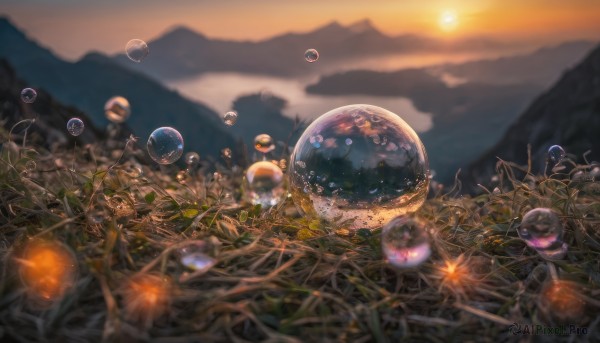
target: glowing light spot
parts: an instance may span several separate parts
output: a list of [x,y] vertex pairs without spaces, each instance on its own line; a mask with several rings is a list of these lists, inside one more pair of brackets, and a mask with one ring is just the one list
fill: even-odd
[[455,29],[458,25],[458,17],[456,12],[452,10],[447,10],[443,12],[442,12],[439,18],[439,22],[438,23],[441,29],[445,31],[451,31]]
[[170,301],[170,294],[171,286],[168,280],[161,276],[150,274],[141,274],[133,277],[128,283],[124,292],[125,306],[125,310],[130,317],[146,321],[151,321],[162,315],[169,305]]

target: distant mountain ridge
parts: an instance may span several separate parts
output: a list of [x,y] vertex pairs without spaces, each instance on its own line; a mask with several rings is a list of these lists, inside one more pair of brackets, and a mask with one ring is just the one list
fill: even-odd
[[575,155],[581,163],[582,156],[586,151],[592,150],[586,158],[590,161],[600,161],[600,46],[597,46],[585,59],[576,66],[565,73],[558,82],[534,101],[505,132],[503,136],[490,150],[475,161],[466,171],[463,179],[476,183],[487,183],[490,175],[494,174],[494,169],[497,158],[521,164],[527,163],[527,146],[531,144],[531,152],[533,172],[543,171],[545,165],[547,149],[552,145],[559,144],[569,153]]
[[[407,52],[460,51],[472,51],[480,49],[490,49],[507,47],[505,43],[482,38],[460,40],[449,43],[428,37],[411,34],[389,36],[379,31],[370,20],[366,19],[344,26],[335,21],[309,32],[299,33],[285,33],[268,39],[256,41],[239,41],[219,39],[213,39],[184,27],[176,27],[154,40],[148,42],[151,53],[143,63],[131,65],[125,55],[121,54],[114,57],[117,62],[161,80],[184,78],[207,72],[229,71],[280,76],[297,76],[309,73],[317,73],[347,60]],[[303,63],[304,51],[310,48],[316,48],[323,58],[316,64]]]

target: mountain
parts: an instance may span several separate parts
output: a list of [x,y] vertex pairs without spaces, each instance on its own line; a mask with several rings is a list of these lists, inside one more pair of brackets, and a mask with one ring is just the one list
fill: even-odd
[[[303,33],[287,33],[268,39],[257,41],[238,41],[209,38],[184,27],[177,27],[158,38],[148,43],[150,52],[142,64],[131,63],[124,54],[115,56],[115,60],[129,68],[141,71],[160,80],[184,78],[207,72],[225,71],[283,76],[301,76],[307,74],[316,74],[325,70],[338,69],[341,62],[369,57],[411,52],[454,51],[477,51],[481,49],[496,49],[505,48],[504,44],[495,41],[483,39],[470,39],[460,40],[449,43],[423,36],[411,35],[389,36],[381,32],[368,20],[363,20],[344,27],[335,21],[309,32]],[[303,61],[303,53],[310,48],[316,48],[322,57],[318,63],[307,63]]]
[[453,87],[449,87],[437,77],[423,69],[407,69],[394,72],[379,72],[363,70],[340,73],[322,77],[318,82],[307,87],[309,93],[324,95],[362,94],[380,96],[398,96],[410,99],[418,110],[432,115],[433,129],[419,134],[427,150],[431,166],[436,172],[436,180],[443,182],[451,182],[457,170],[466,166],[476,157],[489,148],[500,138],[502,133],[537,93],[542,89],[538,86],[528,84],[500,85],[477,83],[467,83]]
[[[26,83],[18,78],[15,72],[6,60],[0,59],[0,114],[2,118],[2,125],[5,133],[9,132],[14,125],[25,119],[36,120],[29,128],[27,132],[27,141],[30,146],[33,142],[38,146],[42,145],[50,150],[60,146],[72,145],[74,141],[80,146],[97,141],[102,137],[103,132],[95,127],[88,116],[74,107],[62,105],[46,92],[42,90],[38,90],[36,101],[31,104],[26,104],[21,101],[20,94]],[[68,134],[66,128],[67,121],[74,117],[80,118],[85,123],[85,130],[81,135],[74,137]],[[13,135],[21,133],[27,125],[23,123],[16,127]]]
[[464,178],[472,183],[488,183],[490,175],[494,174],[494,169],[497,158],[522,164],[527,163],[527,144],[531,145],[532,164],[533,172],[543,171],[545,165],[547,149],[552,145],[559,144],[570,154],[577,157],[581,163],[582,154],[591,149],[591,154],[586,156],[589,161],[595,160],[600,161],[600,47],[599,45],[581,62],[562,76],[558,82],[534,101],[504,133],[502,138],[487,152],[474,162],[465,173]]
[[433,71],[448,73],[456,77],[474,82],[478,82],[498,84],[530,83],[546,87],[551,85],[558,79],[565,68],[574,66],[596,45],[592,41],[572,41],[553,46],[540,48],[532,53],[493,59],[446,65],[435,67]]
[[5,58],[14,68],[17,74],[25,80],[30,87],[43,88],[63,103],[74,106],[89,114],[92,121],[101,128],[107,124],[103,108],[106,101],[112,96],[119,95],[126,97],[131,104],[132,112],[127,124],[137,136],[141,136],[143,143],[153,129],[162,126],[173,126],[181,132],[185,140],[186,150],[195,150],[203,154],[218,155],[221,149],[235,143],[233,136],[225,130],[225,126],[216,113],[202,104],[191,102],[177,93],[166,88],[159,83],[142,74],[120,66],[111,59],[99,53],[91,53],[75,63],[67,62],[59,59],[51,52],[28,38],[5,18],[0,18],[0,58]]

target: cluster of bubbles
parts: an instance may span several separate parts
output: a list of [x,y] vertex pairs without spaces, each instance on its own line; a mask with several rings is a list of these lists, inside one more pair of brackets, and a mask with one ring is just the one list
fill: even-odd
[[34,103],[37,97],[37,92],[32,88],[24,88],[21,92],[21,100],[25,103]]
[[424,202],[428,192],[429,180],[429,167],[426,152],[418,136],[408,124],[397,115],[380,107],[368,105],[351,105],[338,108],[328,112],[315,120],[303,133],[296,144],[289,162],[290,189],[293,199],[300,211],[311,216],[317,216],[330,221],[337,220],[354,220],[348,229],[355,230],[361,228],[373,229],[381,227],[395,217],[416,211]]
[[317,50],[315,49],[309,49],[305,51],[304,56],[304,57],[307,62],[312,63],[316,62],[319,58],[319,54]]
[[425,223],[415,218],[407,216],[400,216],[393,219],[382,228],[381,238],[382,250],[390,264],[398,268],[406,268],[415,267],[427,260],[431,253],[429,238],[427,227]]
[[132,61],[139,63],[149,54],[149,49],[147,43],[142,40],[138,39],[131,39],[126,45],[126,54],[128,58]]
[[237,112],[233,111],[229,111],[224,114],[223,119],[224,123],[228,126],[232,126],[237,122],[238,116]]
[[540,256],[546,259],[553,260],[562,259],[565,255],[567,251],[567,244],[563,242],[563,236],[564,232],[563,227],[556,213],[547,208],[536,208],[527,212],[524,216],[517,230],[519,237],[531,248],[537,251]]
[[106,118],[110,121],[114,123],[123,123],[128,118],[131,113],[131,110],[129,102],[127,99],[121,96],[114,96],[107,101],[104,106],[105,114]]
[[184,143],[181,134],[175,129],[171,127],[160,127],[152,132],[149,137],[147,143],[147,150],[151,158],[156,162],[164,165],[173,163],[179,159],[183,153]]
[[73,136],[78,136],[82,134],[84,130],[85,126],[83,121],[79,118],[71,118],[67,123],[67,131]]

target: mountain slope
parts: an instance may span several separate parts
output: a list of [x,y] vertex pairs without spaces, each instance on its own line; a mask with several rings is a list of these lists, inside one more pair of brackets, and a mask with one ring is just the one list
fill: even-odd
[[588,160],[600,160],[600,46],[594,49],[584,60],[575,67],[564,74],[558,82],[546,92],[537,98],[518,119],[507,129],[505,134],[493,148],[473,163],[467,171],[464,178],[474,182],[480,182],[487,179],[493,172],[497,157],[506,160],[523,164],[527,162],[527,145],[531,144],[534,173],[543,170],[546,158],[546,151],[551,145],[558,144],[564,147],[567,152],[581,158],[582,154],[591,149],[591,154],[587,156]]
[[132,109],[132,114],[127,123],[135,134],[145,139],[154,128],[162,126],[172,126],[180,130],[186,142],[186,150],[196,150],[204,154],[217,155],[221,149],[227,146],[233,146],[234,140],[232,136],[225,128],[217,114],[205,106],[188,100],[147,77],[116,64],[111,59],[96,53],[89,54],[78,62],[70,63],[60,60],[49,51],[29,39],[5,18],[0,19],[0,57],[7,59],[18,73],[30,86],[44,88],[54,95],[61,102],[72,105],[90,114],[92,121],[101,126],[106,125],[103,108],[105,101],[115,95],[121,95],[129,99]]

